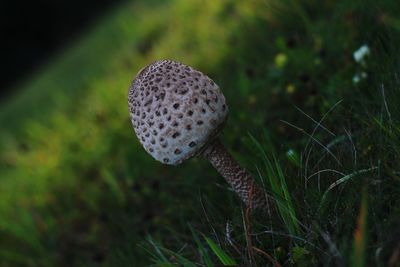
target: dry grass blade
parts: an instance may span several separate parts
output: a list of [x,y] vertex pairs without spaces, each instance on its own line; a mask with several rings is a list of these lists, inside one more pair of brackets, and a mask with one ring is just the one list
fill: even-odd
[[281,267],[281,265],[270,255],[264,251],[256,247],[252,247],[253,249],[254,250],[259,253],[265,257],[272,263],[274,267]]
[[368,205],[367,201],[366,190],[364,190],[362,196],[361,206],[357,220],[357,225],[354,233],[353,248],[352,262],[351,267],[361,267],[365,266],[366,255],[365,251],[367,243],[367,205]]

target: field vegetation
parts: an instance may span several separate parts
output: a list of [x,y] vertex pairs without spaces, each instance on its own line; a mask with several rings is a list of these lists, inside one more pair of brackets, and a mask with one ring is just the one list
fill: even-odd
[[[258,0],[152,1],[130,1],[112,11],[75,43],[21,84],[16,93],[1,103],[0,112],[0,266],[216,266],[237,264],[247,266],[399,266],[400,258],[400,60],[400,2],[391,0],[373,1]],[[151,158],[140,145],[131,126],[127,103],[128,87],[137,72],[144,66],[156,60],[165,58],[179,61],[197,68],[211,77],[223,90],[230,108],[229,119],[221,137],[227,148],[252,173],[268,194],[275,199],[266,213],[249,213],[219,174],[204,159],[196,158],[176,167],[162,165]]]

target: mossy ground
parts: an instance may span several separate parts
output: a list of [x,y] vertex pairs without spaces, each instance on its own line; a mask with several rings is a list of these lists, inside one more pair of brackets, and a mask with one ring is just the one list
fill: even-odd
[[[200,233],[208,237],[237,262],[244,265],[271,264],[266,253],[282,265],[307,266],[321,264],[328,266],[344,265],[363,266],[365,261],[371,266],[386,266],[398,249],[400,181],[400,72],[400,21],[397,17],[400,7],[398,1],[261,1],[190,1],[138,1],[126,4],[114,11],[76,44],[63,53],[18,89],[19,93],[1,104],[0,116],[0,266],[142,266],[157,262],[165,267],[169,263],[218,265],[220,260]],[[198,68],[215,80],[226,96],[231,112],[222,139],[231,152],[264,184],[265,189],[280,202],[279,208],[272,207],[271,214],[247,216],[240,203],[220,176],[203,159],[194,159],[177,167],[164,166],[154,161],[140,146],[131,127],[127,105],[127,88],[138,70],[148,63],[161,58],[170,58]],[[371,50],[364,62],[355,62],[353,52],[365,44]],[[352,81],[358,73],[360,81]]]

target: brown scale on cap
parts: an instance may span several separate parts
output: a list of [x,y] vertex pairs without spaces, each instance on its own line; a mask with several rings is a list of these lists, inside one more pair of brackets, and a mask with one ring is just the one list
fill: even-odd
[[149,65],[140,71],[132,83],[129,89],[128,101],[130,114],[136,135],[146,151],[159,161],[165,164],[176,165],[187,159],[199,154],[203,154],[226,180],[245,203],[253,208],[266,207],[265,197],[261,189],[257,187],[251,175],[233,159],[219,141],[217,137],[228,115],[228,108],[224,96],[218,86],[206,75],[192,68],[181,63],[169,60],[160,60]]

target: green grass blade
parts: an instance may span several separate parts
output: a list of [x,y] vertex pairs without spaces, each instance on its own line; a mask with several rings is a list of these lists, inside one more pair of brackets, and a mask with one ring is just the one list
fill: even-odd
[[274,153],[271,145],[270,145],[267,136],[267,144],[271,151],[272,156],[272,160],[268,157],[262,145],[251,135],[250,136],[251,139],[256,146],[262,156],[266,173],[272,190],[274,194],[275,199],[277,203],[279,212],[290,234],[294,235],[298,235],[300,232],[300,228],[298,220],[296,216],[295,210],[288,187],[286,181],[284,174],[279,162]]
[[204,238],[210,247],[211,249],[219,259],[224,266],[233,266],[237,265],[236,261],[225,252],[213,241],[209,238],[203,235]]
[[197,245],[203,260],[207,267],[213,267],[214,265],[212,262],[211,258],[207,251],[200,240],[199,236],[197,234],[191,225],[189,223],[189,227],[192,233],[192,235]]
[[159,260],[163,262],[164,263],[170,263],[166,257],[162,252],[160,246],[154,242],[154,240],[150,237],[152,236],[148,236],[147,239],[150,244],[151,244],[154,249]]
[[155,259],[157,266],[161,266],[165,267],[176,266],[176,264],[171,262],[172,261],[168,260],[165,254],[166,253],[173,256],[180,265],[178,266],[191,267],[196,267],[196,264],[187,259],[178,253],[163,247],[160,245],[155,243],[151,237],[152,236],[148,236],[148,241],[152,246],[154,249],[156,253],[156,255],[152,254],[154,253],[149,252]]
[[41,241],[40,238],[39,232],[38,232],[31,214],[29,211],[24,210],[20,214],[19,223],[15,223],[15,221],[6,220],[0,217],[0,231],[3,231],[8,234],[14,237],[30,247],[33,250],[37,253],[40,254],[44,253],[46,250]]
[[[192,262],[178,253],[172,251],[166,248],[160,247],[160,249],[173,256],[174,256],[179,264],[179,266],[188,267],[196,267],[196,264]],[[176,264],[173,264],[173,266],[176,266]]]

